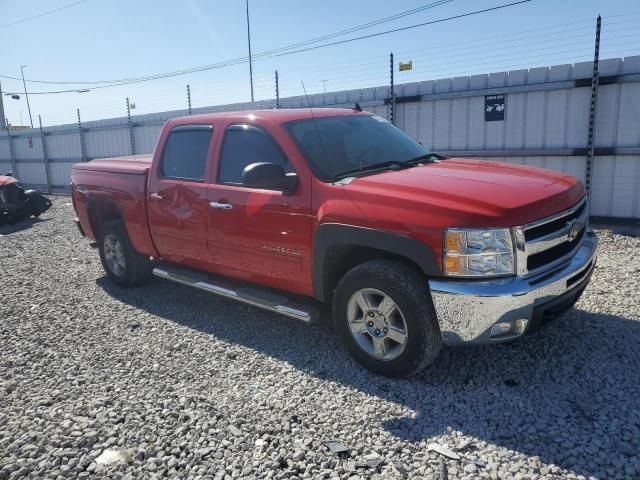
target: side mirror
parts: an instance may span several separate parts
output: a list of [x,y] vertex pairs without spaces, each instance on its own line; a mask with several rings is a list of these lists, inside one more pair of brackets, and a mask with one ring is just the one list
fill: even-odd
[[298,179],[297,174],[293,173],[286,173],[281,165],[267,162],[259,162],[248,165],[243,171],[242,176],[242,184],[247,187],[267,189],[280,190],[286,193],[290,193],[295,189]]

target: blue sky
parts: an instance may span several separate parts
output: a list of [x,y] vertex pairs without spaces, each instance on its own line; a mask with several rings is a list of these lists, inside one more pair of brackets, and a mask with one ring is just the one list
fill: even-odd
[[[272,57],[253,62],[256,99],[274,98],[273,71],[279,69],[282,96],[301,94],[300,80],[304,80],[309,93],[388,84],[389,52],[393,51],[397,60],[413,60],[413,72],[396,72],[396,83],[590,60],[592,55],[595,18],[599,12],[603,16],[602,58],[640,54],[640,4],[635,0],[534,0],[528,3],[466,18],[288,56]],[[20,66],[25,64],[26,79],[64,81],[91,81],[133,77],[210,64],[247,55],[245,0],[89,0],[58,12],[0,29],[0,75],[20,77]],[[193,107],[249,100],[248,64],[142,83],[94,90],[88,92],[29,96],[35,124],[39,113],[45,125],[74,122],[77,107],[85,120],[123,116],[127,95],[136,105],[135,114],[186,107],[186,83],[191,84]],[[429,3],[429,0],[322,0],[250,0],[253,54],[334,32]],[[455,0],[438,7],[344,37],[372,33],[500,5],[510,0]],[[0,0],[0,26],[67,4],[73,0]],[[23,94],[19,101],[4,97],[6,114],[12,124],[29,123]],[[78,85],[26,84],[29,92],[85,87]],[[0,77],[4,92],[22,90],[22,82]]]

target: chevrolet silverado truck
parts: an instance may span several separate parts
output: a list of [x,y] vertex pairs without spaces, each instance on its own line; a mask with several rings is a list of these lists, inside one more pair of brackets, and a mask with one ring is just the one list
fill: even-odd
[[351,355],[366,368],[385,376],[400,377],[416,373],[435,359],[443,345],[484,344],[518,339],[572,307],[584,290],[595,266],[597,238],[588,226],[589,210],[583,184],[575,177],[538,168],[468,159],[445,158],[433,153],[386,120],[358,109],[299,109],[207,114],[170,119],[164,126],[153,155],[100,159],[72,166],[71,192],[80,232],[96,245],[106,274],[117,286],[136,286],[154,275],[309,323],[330,308],[335,329]]

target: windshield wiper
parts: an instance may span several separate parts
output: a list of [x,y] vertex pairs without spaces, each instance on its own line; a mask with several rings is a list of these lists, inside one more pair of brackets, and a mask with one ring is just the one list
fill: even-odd
[[405,162],[413,165],[414,164],[421,163],[425,160],[429,160],[431,161],[444,159],[445,157],[435,153],[426,153],[428,154],[423,154],[413,158]]
[[427,161],[433,162],[437,160],[441,160],[447,158],[435,153],[427,153],[418,156],[406,161],[400,161],[394,160],[378,163],[366,165],[360,168],[352,169],[341,173],[335,176],[333,180],[339,180],[351,176],[357,176],[361,173],[373,173],[386,170],[399,170],[413,167],[418,164]]
[[409,168],[413,166],[407,162],[403,162],[395,160],[390,161],[366,165],[362,166],[362,167],[342,172],[334,177],[334,180],[339,180],[351,176],[356,176],[361,173],[370,173],[379,171],[390,170],[398,170],[406,168]]

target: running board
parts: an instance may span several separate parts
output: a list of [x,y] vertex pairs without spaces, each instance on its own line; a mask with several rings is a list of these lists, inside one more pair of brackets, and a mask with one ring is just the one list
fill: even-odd
[[296,303],[285,297],[265,289],[247,286],[241,282],[225,279],[220,279],[206,273],[166,264],[162,264],[151,271],[155,276],[200,289],[211,293],[283,315],[307,323],[314,323],[319,318],[319,311],[314,306],[301,303]]

